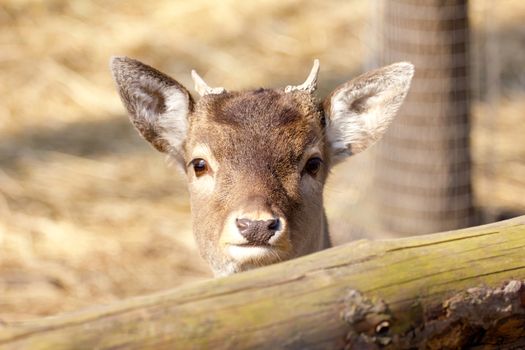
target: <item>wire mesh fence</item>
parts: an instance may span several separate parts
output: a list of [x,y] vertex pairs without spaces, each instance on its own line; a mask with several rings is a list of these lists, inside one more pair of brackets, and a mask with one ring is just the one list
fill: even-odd
[[356,200],[337,211],[342,218],[345,211],[351,219],[354,230],[348,239],[433,232],[468,226],[519,214],[523,209],[523,203],[525,146],[515,138],[524,123],[521,99],[523,92],[523,69],[518,68],[524,59],[524,51],[518,52],[525,33],[515,25],[504,20],[512,12],[520,15],[515,3],[505,0],[496,5],[489,1],[446,1],[376,0],[369,3],[368,15],[362,37],[365,55],[363,71],[398,61],[411,61],[417,67],[410,93],[393,124],[378,145],[366,153],[355,157],[343,170],[351,175]]
[[381,65],[404,60],[412,62],[417,67],[410,91],[398,115],[377,151],[376,186],[379,217],[385,227],[396,232],[410,234],[433,232],[468,226],[473,223],[473,206],[471,184],[470,143],[470,82],[468,6],[466,0],[432,1],[417,2],[410,0],[394,0],[380,3],[383,21],[378,29],[380,48],[378,53]]

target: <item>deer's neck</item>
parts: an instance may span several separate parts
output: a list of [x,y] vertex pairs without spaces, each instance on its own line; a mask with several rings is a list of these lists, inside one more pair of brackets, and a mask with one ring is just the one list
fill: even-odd
[[327,218],[325,212],[323,208],[323,219],[321,237],[322,235],[322,243],[321,250],[326,249],[332,247],[332,244],[329,232]]
[[320,227],[320,231],[318,234],[312,235],[312,238],[307,245],[303,247],[303,249],[299,252],[297,256],[301,256],[317,252],[331,247],[332,245],[329,233],[326,215],[323,209],[323,214],[321,218],[322,221]]

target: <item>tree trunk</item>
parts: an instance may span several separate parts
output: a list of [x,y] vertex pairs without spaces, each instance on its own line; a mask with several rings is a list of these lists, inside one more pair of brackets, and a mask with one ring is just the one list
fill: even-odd
[[0,333],[0,349],[229,349],[338,349],[342,348],[367,349],[407,349],[411,348],[450,349],[486,346],[501,349],[525,345],[525,216],[504,222],[452,232],[377,242],[359,241],[279,264],[228,277],[207,281],[158,294],[134,299],[71,314],[15,325],[7,325]]
[[411,89],[398,116],[378,148],[376,183],[379,219],[388,231],[403,234],[421,234],[472,226],[473,214],[470,162],[469,127],[469,39],[468,8],[466,0],[389,0],[383,2],[384,19],[382,25],[382,43],[381,64],[387,64],[398,61],[411,61],[415,66],[415,74]]

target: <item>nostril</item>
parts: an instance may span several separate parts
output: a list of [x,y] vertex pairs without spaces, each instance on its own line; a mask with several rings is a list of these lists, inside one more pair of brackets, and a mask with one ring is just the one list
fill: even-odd
[[279,230],[280,225],[280,221],[277,217],[276,219],[267,220],[266,222],[267,224],[267,228],[272,231],[276,231]]
[[236,225],[238,228],[240,232],[246,231],[250,226],[252,224],[252,220],[244,218],[240,219],[236,219]]

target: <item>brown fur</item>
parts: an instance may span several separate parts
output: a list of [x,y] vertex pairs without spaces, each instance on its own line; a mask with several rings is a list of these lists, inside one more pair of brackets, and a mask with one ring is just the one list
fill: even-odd
[[[310,205],[300,189],[300,176],[304,150],[317,142],[322,146],[324,159],[329,159],[328,152],[325,146],[321,118],[322,114],[316,107],[318,103],[307,93],[301,92],[287,93],[277,90],[260,90],[254,91],[226,93],[218,95],[207,95],[197,103],[194,114],[190,116],[190,128],[186,145],[186,155],[198,143],[204,143],[211,148],[217,161],[221,166],[221,172],[217,175],[216,190],[208,201],[205,206],[197,205],[192,206],[193,221],[198,223],[195,233],[199,246],[205,246],[208,252],[219,248],[220,232],[228,212],[247,205],[254,198],[259,198],[266,202],[274,214],[287,218],[289,224],[293,249],[286,257],[297,256],[305,251],[308,240],[302,237],[304,218],[309,216],[307,209]],[[318,181],[324,182],[328,173],[328,164],[325,164],[318,175]],[[315,196],[318,202],[313,205],[322,209],[322,191]],[[323,230],[320,222],[311,224],[319,232]],[[220,260],[221,254],[216,251],[215,258]],[[221,265],[225,261],[216,261],[215,265]],[[186,163],[192,159],[187,158]]]
[[[411,72],[406,63],[395,66],[402,72],[376,71],[340,87],[321,105],[309,91],[297,91],[287,92],[283,89],[261,89],[250,91],[205,94],[195,105],[185,88],[169,77],[137,61],[125,58],[115,58],[111,66],[123,101],[138,132],[160,151],[176,155],[177,161],[187,174],[190,190],[194,234],[201,253],[217,275],[224,275],[304,255],[331,246],[323,206],[323,188],[335,155],[350,154],[353,146],[363,148],[372,142],[367,137],[378,138],[374,130],[383,130],[399,106],[381,105],[381,96],[401,96],[401,101],[407,89],[406,76],[410,82]],[[272,247],[267,251],[246,249],[235,223],[236,219],[244,218],[262,221],[279,218],[283,225],[273,243],[261,245]],[[207,159],[209,173],[197,177],[193,170],[192,161],[194,157]],[[323,160],[318,173],[307,173],[305,165],[312,156]],[[373,125],[358,118],[368,113],[382,124]],[[400,77],[404,85],[387,90],[383,88]],[[357,121],[357,129],[344,117],[346,113]],[[382,120],[376,114],[378,108],[387,112]],[[354,139],[364,144],[353,145],[354,134],[359,136]],[[370,99],[374,104],[369,107],[369,98],[377,95],[378,99]],[[344,146],[345,150],[335,149],[335,144]],[[377,79],[381,84],[373,85]]]

